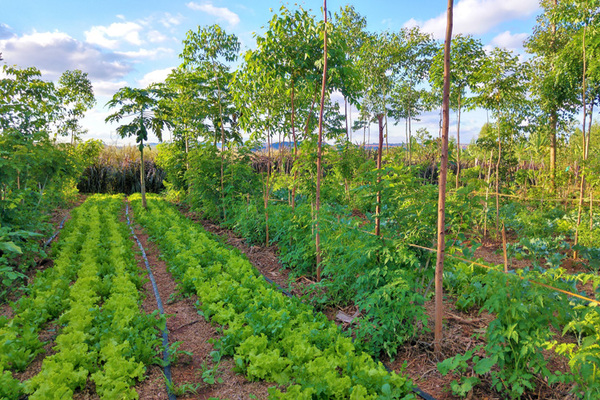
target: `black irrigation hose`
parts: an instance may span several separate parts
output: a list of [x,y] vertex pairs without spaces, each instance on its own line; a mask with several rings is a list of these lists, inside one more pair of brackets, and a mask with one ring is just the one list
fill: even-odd
[[59,225],[59,226],[55,233],[45,242],[43,247],[45,248],[46,247],[56,238],[60,231],[62,229],[67,218],[66,216],[65,216]]
[[[133,236],[139,247],[151,282],[159,311],[161,316],[165,314],[163,304],[159,294],[156,282],[153,275],[143,246],[136,235],[130,221],[128,204],[126,204],[126,212],[127,222],[130,228],[132,236]],[[167,391],[169,400],[176,400],[176,396],[170,389],[172,382],[171,368],[169,359],[168,348],[168,335],[166,327],[162,332],[162,341],[164,349],[163,351],[164,369],[164,374],[167,381]]]
[[284,289],[269,278],[259,271],[263,277],[266,281],[274,286],[280,291],[288,297],[292,298],[294,295]]
[[[290,298],[295,297],[294,295],[284,289],[269,278],[266,275],[259,271],[263,277],[266,281],[274,286],[284,294]],[[422,398],[426,400],[436,400],[435,398],[421,389],[417,387],[413,387],[412,391]],[[384,363],[380,361],[386,370],[391,373],[393,371],[389,366]]]

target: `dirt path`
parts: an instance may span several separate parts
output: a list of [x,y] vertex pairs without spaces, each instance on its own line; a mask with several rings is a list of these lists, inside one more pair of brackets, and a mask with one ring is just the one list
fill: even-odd
[[[174,385],[188,384],[188,388],[195,388],[196,394],[192,391],[182,394],[178,394],[178,398],[208,399],[212,397],[235,400],[250,399],[267,399],[267,388],[274,384],[263,382],[249,382],[243,376],[233,372],[234,362],[229,356],[222,359],[215,376],[222,379],[222,383],[208,384],[203,381],[201,372],[216,368],[210,353],[215,350],[211,342],[220,338],[215,328],[198,314],[194,305],[197,300],[196,296],[186,297],[178,295],[177,284],[167,270],[166,263],[162,260],[156,244],[148,240],[148,236],[138,225],[134,224],[134,230],[145,250],[168,318],[167,323],[170,346],[179,341],[179,351],[192,354],[180,353],[171,367]],[[148,371],[148,378],[136,386],[141,400],[165,400],[167,396],[162,367],[153,364]],[[148,279],[144,285],[145,297],[143,304],[143,311],[150,313],[158,308],[151,283]],[[140,270],[146,271],[145,265],[137,246],[132,239]]]

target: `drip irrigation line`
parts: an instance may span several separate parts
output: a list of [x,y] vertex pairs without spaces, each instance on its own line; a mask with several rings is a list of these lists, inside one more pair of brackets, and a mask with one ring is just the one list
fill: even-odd
[[57,237],[63,227],[65,222],[67,218],[67,216],[65,216],[59,225],[59,226],[55,233],[45,242],[43,247],[45,248],[46,247]]
[[276,283],[265,275],[260,271],[259,271],[263,277],[266,281],[274,286],[280,291],[288,297],[289,297],[291,298],[295,296],[289,292]]
[[[152,285],[159,312],[162,317],[165,314],[163,304],[159,294],[157,284],[154,278],[143,246],[135,233],[129,217],[129,208],[126,202],[126,211],[127,223],[133,236],[139,247]],[[176,395],[169,389],[173,385],[172,380],[171,367],[169,359],[168,344],[168,332],[166,326],[162,333],[163,354],[164,368],[164,374],[167,381],[167,391],[169,400],[176,400]]]

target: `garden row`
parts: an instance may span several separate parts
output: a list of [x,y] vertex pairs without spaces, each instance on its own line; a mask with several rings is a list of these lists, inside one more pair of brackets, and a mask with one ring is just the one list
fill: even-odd
[[362,399],[413,398],[410,381],[400,374],[387,372],[383,365],[374,361],[367,353],[357,350],[351,339],[345,336],[335,324],[295,298],[288,298],[267,283],[250,263],[236,251],[225,247],[210,237],[200,226],[181,216],[178,210],[167,202],[150,196],[147,210],[142,208],[139,196],[131,196],[136,222],[141,223],[158,244],[171,272],[185,292],[198,295],[200,313],[222,327],[223,336],[217,346],[222,355],[232,355],[237,369],[251,380],[265,379],[287,387],[283,392],[281,387],[270,389],[270,397],[281,399],[341,398]]
[[[506,276],[500,267],[480,268],[469,262],[447,258],[444,280],[445,291],[458,297],[458,307],[465,310],[486,310],[495,318],[486,329],[486,345],[464,355],[460,354],[440,367],[441,372],[452,370],[466,376],[453,385],[456,394],[465,395],[482,380],[490,382],[496,391],[515,398],[537,390],[541,380],[546,384],[565,383],[582,396],[595,397],[600,389],[600,378],[596,371],[600,361],[600,349],[596,345],[600,336],[600,319],[595,305],[530,282],[534,281],[575,293],[589,282],[587,295],[598,291],[600,280],[595,273],[568,274],[562,267],[571,247],[576,221],[576,213],[550,203],[532,204],[504,201],[499,210],[501,220],[519,239],[508,246],[508,257],[528,260],[531,266]],[[427,330],[427,318],[422,304],[428,297],[426,286],[432,278],[431,253],[410,245],[430,246],[435,224],[435,191],[398,167],[385,178],[384,199],[395,199],[394,207],[384,207],[385,222],[381,225],[386,239],[373,236],[373,214],[356,217],[345,201],[323,204],[320,213],[320,222],[323,280],[315,285],[312,300],[317,305],[357,305],[362,315],[352,330],[359,339],[356,345],[376,356],[383,352],[393,357],[401,345]],[[299,196],[294,209],[285,200],[288,191],[276,190],[268,204],[269,243],[277,243],[281,261],[296,275],[314,275],[316,254],[314,241],[315,223],[314,209],[308,200]],[[475,261],[473,242],[477,242],[484,226],[495,232],[495,199],[475,192],[473,187],[464,187],[447,195],[447,209],[449,236],[447,252],[458,252],[463,258]],[[225,199],[227,213],[223,222],[253,243],[265,242],[266,221],[263,201],[229,194]],[[591,229],[582,223],[579,250],[588,268],[596,269],[595,257],[598,229],[596,222]],[[208,186],[198,177],[188,201],[207,215],[214,215],[215,205],[201,188]],[[372,202],[372,190],[359,187],[354,190],[353,203]],[[553,349],[569,363],[570,371],[554,368],[552,358],[557,357],[548,349]],[[244,189],[241,168],[230,173],[239,175],[234,191]]]
[[[140,312],[141,280],[129,237],[128,227],[117,219],[122,212],[123,196],[96,195],[88,198],[84,204],[72,211],[71,218],[65,225],[57,245],[53,248],[55,259],[54,267],[41,272],[28,288],[28,293],[12,305],[14,318],[0,318],[0,398],[15,399],[26,393],[30,399],[56,399],[71,398],[75,391],[83,389],[91,379],[101,399],[137,399],[138,395],[133,387],[136,380],[144,378],[145,366],[152,363],[160,344],[157,335],[157,328],[164,325],[164,320]],[[23,383],[13,377],[12,372],[25,370],[43,349],[44,344],[38,338],[41,330],[46,328],[50,322],[56,322],[58,329],[52,355],[45,357],[39,373]]]

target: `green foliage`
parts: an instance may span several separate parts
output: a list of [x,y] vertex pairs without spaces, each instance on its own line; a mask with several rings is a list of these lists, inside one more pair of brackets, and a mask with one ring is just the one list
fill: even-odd
[[[472,390],[475,386],[481,382],[479,376],[489,372],[496,361],[490,358],[481,358],[474,354],[481,351],[481,345],[468,351],[463,355],[459,354],[453,357],[447,359],[437,365],[439,372],[444,376],[450,372],[457,371],[461,376],[460,381],[455,380],[451,382],[451,387],[453,394],[462,397],[466,397]],[[471,365],[467,362],[471,360]]]
[[[129,194],[141,191],[140,171],[141,167],[140,159],[136,155],[137,150],[133,147],[127,146],[120,148],[109,146],[103,147],[93,159],[88,159],[88,164],[80,176],[77,185],[79,191],[85,193],[96,193],[109,194],[120,193]],[[156,156],[156,152],[146,150],[144,160],[144,182],[147,192],[158,193],[164,189],[165,171],[153,160]]]
[[360,300],[356,303],[364,316],[360,318],[359,326],[356,330],[356,336],[363,341],[371,354],[379,354],[383,351],[388,357],[393,357],[400,346],[420,333],[427,330],[427,317],[422,306],[425,300],[421,294],[415,293],[400,273],[398,276],[389,283],[375,290],[365,298]]
[[[199,226],[181,217],[177,211],[160,200],[152,198],[147,211],[142,210],[138,200],[133,196],[132,201],[136,214],[136,220],[146,227],[153,237],[161,237],[159,245],[169,261],[171,270],[187,290],[195,292],[201,301],[200,307],[204,316],[224,327],[222,339],[219,343],[222,354],[233,355],[237,368],[251,379],[265,379],[284,384],[296,383],[306,391],[321,397],[349,397],[354,392],[372,396],[379,395],[383,398],[413,398],[408,380],[403,376],[386,372],[382,365],[374,362],[367,354],[359,352],[348,338],[344,337],[337,327],[322,315],[313,313],[309,307],[296,299],[287,298],[270,287],[258,274],[248,261],[208,238]],[[270,396],[286,396],[276,389]],[[291,386],[291,392],[298,391]]]
[[13,378],[12,373],[3,369],[0,365],[0,399],[17,399],[21,397],[23,393],[23,384],[17,379]]
[[23,389],[33,399],[49,399],[71,397],[91,379],[95,382],[98,395],[105,399],[138,398],[133,385],[144,376],[145,366],[151,363],[160,345],[156,330],[165,324],[164,318],[156,318],[156,314],[146,315],[139,312],[141,282],[132,250],[127,227],[118,221],[122,205],[122,196],[90,196],[83,205],[72,211],[72,218],[65,224],[60,240],[53,250],[56,254],[54,267],[41,272],[28,288],[28,296],[23,296],[13,306],[14,318],[0,320],[0,368],[4,372],[1,379],[7,381],[7,391],[18,387],[8,381],[7,369],[23,371],[44,347],[38,338],[40,330],[51,320],[56,319],[61,328],[55,340],[54,354],[44,359],[40,373],[25,383]]

